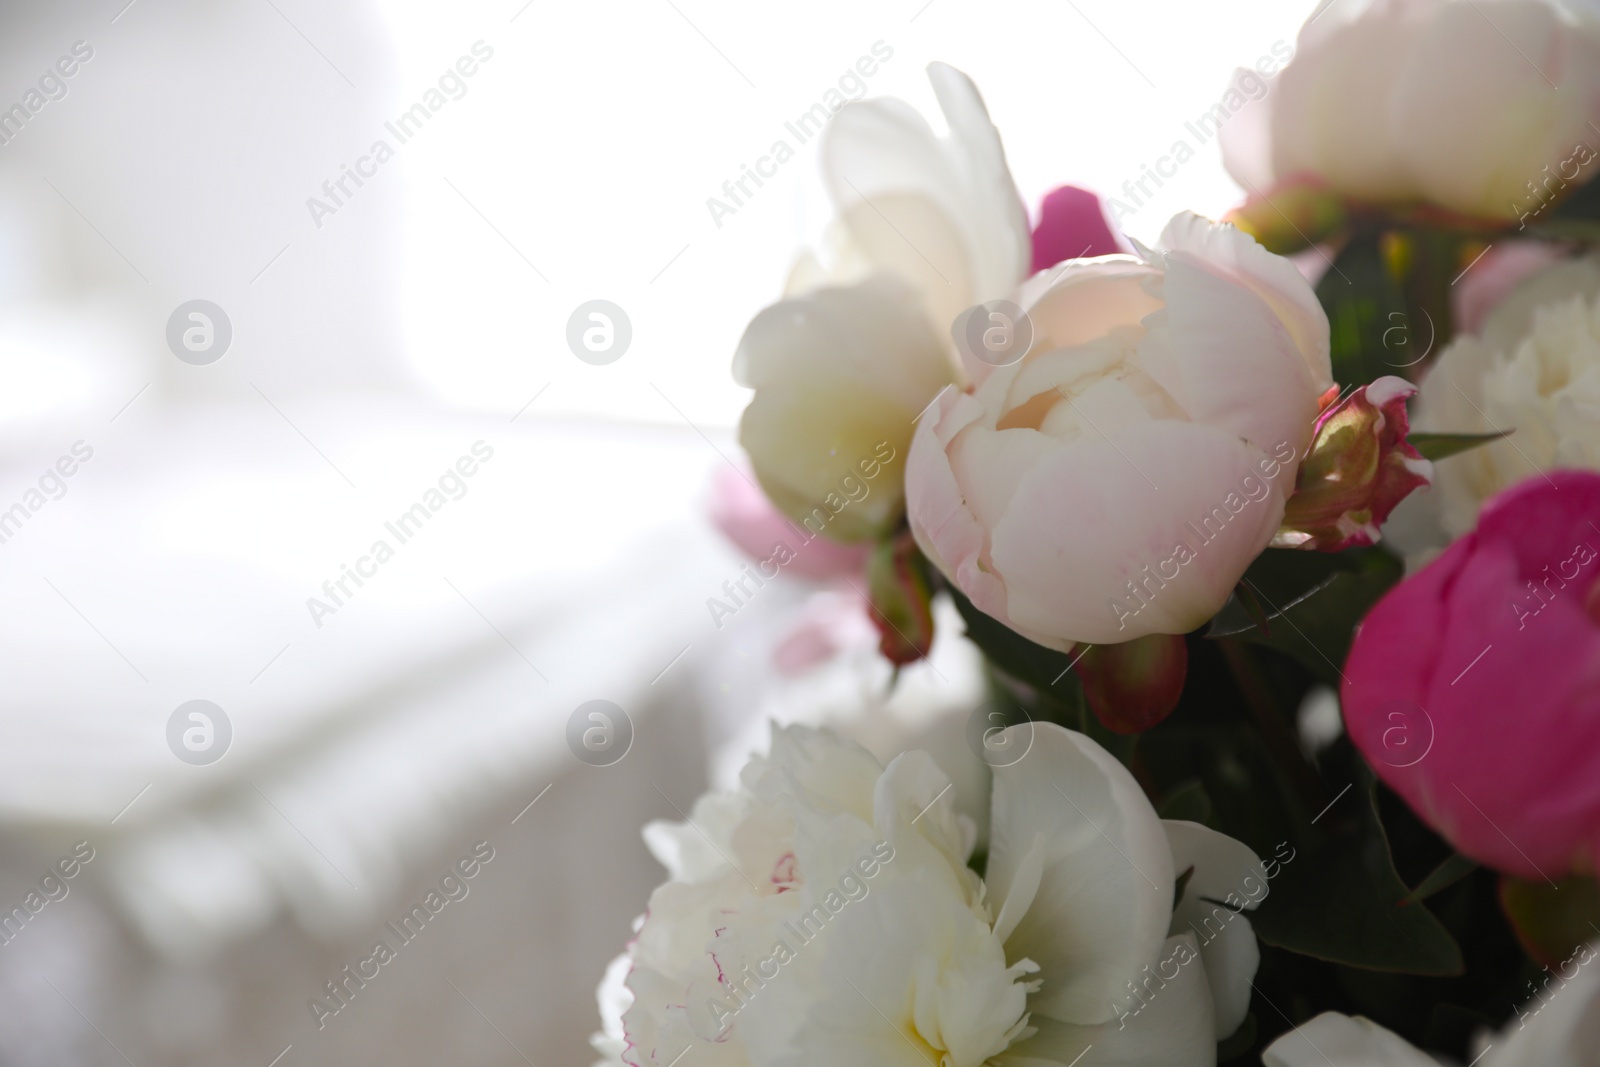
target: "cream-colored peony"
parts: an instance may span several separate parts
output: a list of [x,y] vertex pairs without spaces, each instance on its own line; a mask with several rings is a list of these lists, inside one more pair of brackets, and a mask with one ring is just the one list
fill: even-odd
[[808,254],[794,267],[785,299],[759,313],[747,328],[734,359],[734,377],[756,392],[741,420],[740,437],[762,487],[782,512],[816,532],[847,542],[872,537],[899,520],[903,507],[902,470],[916,417],[943,387],[961,374],[950,331],[957,314],[973,304],[1006,295],[1027,275],[1031,242],[1026,215],[1008,170],[999,138],[970,79],[937,62],[928,72],[950,130],[940,138],[917,112],[894,98],[847,104],[828,125],[821,146],[821,169],[839,215],[828,234],[828,263]]
[[[636,1067],[668,1067],[675,1062],[720,1067],[1080,1067],[1132,1063],[1181,1067],[1215,1064],[1215,1044],[1244,1020],[1259,953],[1246,911],[1267,895],[1267,871],[1248,847],[1196,824],[1161,821],[1128,771],[1094,742],[1051,723],[1009,728],[991,747],[1022,754],[995,772],[986,880],[968,868],[975,828],[953,809],[948,778],[924,752],[907,752],[883,768],[864,750],[826,733],[797,727],[774,730],[770,753],[745,767],[739,792],[702,797],[686,824],[651,823],[645,839],[670,872],[602,994],[602,1009],[625,1010],[596,1043]],[[1175,908],[1177,876],[1191,871]]]
[[1039,644],[1069,651],[1075,642],[1118,643],[1154,633],[1185,634],[1219,611],[1245,570],[1275,536],[1330,379],[1328,321],[1311,288],[1291,262],[1268,252],[1236,228],[1185,214],[1171,220],[1156,251],[1072,261],[1029,279],[1017,299],[1032,325],[1032,345],[1019,361],[992,369],[970,391],[947,390],[919,424],[906,473],[911,528],[925,554],[979,609]]
[[[1597,946],[1589,945],[1574,952],[1534,999],[1516,1009],[1516,1016],[1498,1033],[1479,1036],[1474,1063],[1478,1067],[1590,1067],[1600,1061],[1600,966],[1596,966]],[[1277,1040],[1263,1052],[1264,1067],[1440,1067],[1440,1062],[1368,1019],[1328,1012],[1311,1019]]]
[[1560,467],[1600,469],[1600,261],[1585,259],[1560,263],[1527,279],[1487,316],[1480,334],[1459,336],[1439,357],[1422,382],[1414,423],[1416,431],[1478,433],[1513,431],[1509,437],[1437,464],[1435,486],[1442,527],[1453,538],[1472,528],[1483,503],[1500,491],[1539,472]]
[[1427,201],[1464,214],[1510,221],[1540,216],[1555,199],[1595,176],[1600,122],[1600,27],[1593,5],[1552,0],[1329,0],[1302,27],[1294,58],[1266,94],[1220,128],[1225,164],[1248,191],[1264,193],[1278,180],[1310,172],[1346,196],[1377,202]]

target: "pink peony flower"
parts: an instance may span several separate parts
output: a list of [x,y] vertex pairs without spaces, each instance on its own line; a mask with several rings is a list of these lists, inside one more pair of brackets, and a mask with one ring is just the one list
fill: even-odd
[[1093,192],[1066,184],[1045,195],[1041,205],[1039,221],[1032,231],[1032,273],[1044,270],[1070,259],[1089,258],[1131,251],[1107,220],[1101,199]]
[[803,527],[781,514],[749,477],[724,465],[714,473],[710,511],[713,523],[737,547],[752,560],[759,561],[774,557],[778,545],[785,546],[791,559],[781,565],[784,573],[800,578],[823,581],[845,577],[858,578],[864,574],[870,546],[865,544],[848,545],[812,535]]
[[1181,214],[1166,227],[1160,251],[1079,261],[1033,277],[1018,294],[1032,342],[1016,362],[996,367],[970,391],[947,389],[920,419],[906,464],[908,521],[924,554],[978,609],[1039,644],[1069,652],[1076,642],[1120,643],[1150,634],[1186,634],[1214,615],[1277,530],[1330,378],[1328,319],[1299,271],[1232,227]]
[[1506,872],[1529,879],[1554,879],[1574,870],[1593,871],[1600,839],[1600,525],[1600,474],[1567,470],[1531,477],[1491,500],[1474,529],[1450,546],[1437,560],[1392,590],[1374,607],[1357,634],[1345,671],[1342,706],[1349,734],[1382,779],[1463,854]]

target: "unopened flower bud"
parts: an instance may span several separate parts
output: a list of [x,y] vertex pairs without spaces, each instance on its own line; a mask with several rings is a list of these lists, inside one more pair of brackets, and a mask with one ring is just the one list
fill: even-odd
[[932,589],[928,564],[908,530],[876,545],[868,565],[870,616],[881,635],[880,652],[898,668],[927,656],[933,642],[934,628],[931,611]]
[[1148,730],[1166,718],[1177,706],[1187,676],[1187,646],[1183,635],[1151,634],[1122,644],[1097,645],[1081,653],[1075,666],[1091,710],[1105,727],[1118,734],[1131,735]]
[[1274,547],[1297,547],[1330,552],[1377,543],[1380,537],[1379,528],[1399,502],[1417,488],[1431,484],[1434,467],[1407,441],[1408,421],[1405,404],[1417,388],[1399,377],[1387,376],[1359,388],[1319,416],[1310,450],[1300,467],[1295,492],[1288,501],[1280,530],[1273,540]]
[[1263,192],[1253,193],[1246,202],[1228,213],[1223,219],[1250,235],[1271,252],[1282,255],[1301,251],[1333,236],[1345,226],[1348,212],[1342,199],[1314,174],[1293,175]]

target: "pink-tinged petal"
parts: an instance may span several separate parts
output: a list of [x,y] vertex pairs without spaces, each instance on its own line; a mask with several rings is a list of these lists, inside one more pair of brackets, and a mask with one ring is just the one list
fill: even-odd
[[1036,273],[1068,260],[1110,255],[1129,251],[1108,220],[1100,197],[1085,189],[1068,185],[1057,188],[1046,195],[1041,203],[1039,220],[1032,232],[1032,272]]
[[1174,217],[1162,234],[1161,244],[1167,251],[1194,254],[1208,269],[1254,290],[1283,322],[1307,366],[1318,393],[1332,384],[1328,320],[1318,298],[1291,261],[1268,251],[1248,235],[1231,226],[1214,222],[1188,212]]
[[1430,4],[1384,4],[1380,10],[1397,17],[1362,19],[1361,13],[1378,5],[1337,4],[1302,28],[1293,60],[1275,79],[1270,110],[1272,171],[1275,177],[1313,170],[1350,195],[1370,199],[1399,199],[1415,193],[1393,130],[1393,104],[1396,84],[1408,61],[1419,27],[1425,22]]
[[1005,592],[998,578],[986,570],[981,558],[986,549],[986,534],[971,511],[953,473],[944,445],[983,414],[983,408],[968,394],[949,388],[921,418],[910,448],[906,473],[909,524],[918,544],[928,559],[959,587],[979,610],[991,615],[1004,610]]
[[1256,94],[1244,91],[1259,74],[1239,67],[1230,80],[1229,87],[1248,102],[1219,127],[1218,136],[1224,168],[1251,195],[1269,188],[1276,179],[1272,158],[1272,111],[1276,95],[1269,91],[1253,99]]
[[1106,440],[1089,433],[1070,447],[1059,446],[1027,472],[1006,515],[993,529],[991,555],[1006,592],[1006,612],[994,616],[1040,643],[1060,647],[1059,637],[1091,643],[1117,643],[1152,633],[1181,634],[1194,629],[1219,610],[1248,564],[1267,545],[1282,516],[1283,490],[1271,482],[1263,463],[1282,474],[1282,465],[1222,429],[1194,423],[1156,421]]
[[1064,264],[1053,270],[1036,275],[1021,287],[1019,303],[1028,314],[1035,338],[1029,354],[1084,345],[1118,327],[1133,325],[1162,306],[1161,298],[1151,291],[1160,278],[1159,272],[1134,256],[1118,255]]
[[847,545],[807,534],[775,508],[753,481],[753,477],[724,465],[713,473],[710,511],[713,524],[744,554],[754,561],[772,560],[779,546],[787,547],[794,557],[782,566],[782,573],[816,581],[858,577],[864,572],[870,549],[869,545]]
[[1557,471],[1533,477],[1496,498],[1483,512],[1477,529],[1450,546],[1435,562],[1398,586],[1374,607],[1357,635],[1345,671],[1343,706],[1349,734],[1383,780],[1463,853],[1498,869],[1529,879],[1558,878],[1575,868],[1592,869],[1600,842],[1600,716],[1600,625],[1589,611],[1600,571],[1600,474]]
[[[1439,3],[1400,68],[1389,107],[1395,139],[1412,178],[1427,199],[1455,211],[1517,223],[1525,214],[1548,216],[1551,202],[1593,177],[1593,169],[1574,160],[1594,160],[1594,123],[1600,122],[1600,32],[1593,12],[1576,19],[1557,2],[1496,3],[1489,20],[1471,4]],[[1530,195],[1529,181],[1537,188],[1547,174],[1566,177],[1568,184]],[[1573,153],[1578,145],[1586,146],[1587,155]]]
[[846,590],[815,593],[799,610],[798,617],[773,648],[772,659],[775,670],[787,677],[798,677],[831,660],[866,631],[865,604],[857,592]]
[[[1300,454],[1311,441],[1320,383],[1312,377],[1285,324],[1254,291],[1217,276],[1186,256],[1174,255],[1169,259],[1165,288],[1167,310],[1149,320],[1150,333],[1141,345],[1140,362],[1193,420],[1226,429],[1264,452]],[[1181,347],[1182,361],[1170,354]]]
[[1476,334],[1481,332],[1491,311],[1501,304],[1520,283],[1562,259],[1565,251],[1554,245],[1531,241],[1522,241],[1491,246],[1462,275],[1452,287],[1452,306],[1456,328],[1463,333]]
[[1329,387],[1327,323],[1307,283],[1291,263],[1273,256],[1232,228],[1182,216],[1167,229],[1172,250],[1070,262],[1030,278],[1017,295],[1031,325],[1032,344],[1021,360],[976,374],[970,392],[942,400],[932,428],[925,421],[913,444],[907,502],[912,528],[929,559],[983,611],[1039,645],[1065,650],[1080,641],[1116,643],[1151,634],[1180,634],[1195,628],[1219,608],[1244,570],[1270,539],[1318,410],[1318,397]]
[[1078,346],[1092,341],[1115,328],[1130,326],[1161,307],[1161,300],[1150,293],[1159,273],[1133,255],[1118,255],[1089,260],[1072,260],[1032,276],[1021,285],[1012,299],[1025,312],[1033,340],[1028,355],[1018,362],[998,367],[975,358],[964,343],[956,345],[968,379],[981,387],[992,378],[1008,380],[1039,353]]

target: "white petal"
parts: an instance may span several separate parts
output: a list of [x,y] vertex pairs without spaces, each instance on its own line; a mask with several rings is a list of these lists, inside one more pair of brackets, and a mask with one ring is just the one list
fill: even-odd
[[1022,286],[1018,301],[1027,313],[1035,335],[1030,351],[1039,352],[1075,347],[1094,340],[1115,328],[1135,324],[1162,306],[1161,301],[1150,293],[1148,286],[1158,278],[1158,272],[1136,256],[1118,255],[1075,261],[1036,274]]
[[1234,908],[1254,909],[1267,895],[1269,882],[1265,866],[1244,843],[1193,822],[1163,820],[1178,877],[1192,868],[1182,899],[1174,911],[1171,933],[1192,933],[1204,959],[1213,1000],[1218,1040],[1231,1036],[1247,1015],[1252,992],[1251,985],[1259,963],[1259,946],[1248,919]]
[[1324,175],[1334,186],[1351,194],[1374,199],[1402,199],[1414,191],[1396,140],[1392,117],[1396,83],[1432,4],[1384,4],[1393,17],[1362,18],[1378,5],[1342,2],[1333,4],[1302,31],[1295,57],[1272,86],[1273,170],[1281,178],[1304,170]]
[[1439,1067],[1437,1062],[1388,1030],[1362,1017],[1350,1017],[1334,1012],[1326,1012],[1295,1028],[1277,1040],[1262,1053],[1264,1067],[1350,1067]]
[[847,812],[869,822],[872,816],[874,791],[883,768],[868,750],[827,730],[801,725],[780,726],[773,725],[768,756],[753,758],[741,773],[741,784],[755,796],[770,801],[787,797],[826,813]]
[[633,992],[624,984],[633,964],[629,953],[624,952],[610,962],[597,989],[597,999],[602,1029],[591,1037],[591,1046],[603,1057],[594,1067],[615,1067],[623,1062],[622,1055],[626,1046],[623,1017],[633,1000]]
[[[1217,276],[1243,285],[1255,293],[1276,315],[1291,338],[1310,375],[1313,399],[1332,384],[1328,319],[1312,287],[1291,260],[1268,252],[1253,238],[1229,224],[1218,223],[1188,212],[1173,217],[1160,239],[1169,262],[1189,258]],[[1173,298],[1169,289],[1166,299],[1170,306]]]
[[1112,644],[1152,633],[1185,634],[1213,616],[1279,526],[1284,505],[1283,468],[1277,484],[1269,483],[1259,467],[1268,457],[1221,427],[1159,419],[1137,431],[1102,437],[1091,428],[1075,444],[1059,446],[1026,470],[1004,515],[989,536],[993,569],[1006,588],[1006,621],[1018,631],[1048,646],[1055,638]]
[[[804,1067],[920,1067],[940,1063],[946,1052],[953,1067],[975,1067],[1005,1048],[1024,1012],[1027,999],[1023,973],[1006,965],[1002,945],[959,897],[888,864],[865,898],[845,905],[812,940],[794,945],[795,960],[759,991],[739,1016],[739,1029],[756,1063]],[[817,966],[820,978],[818,999],[790,1002],[787,969]],[[804,1025],[792,1026],[788,1017],[801,1010]]]
[[1032,1010],[1075,1023],[1097,1023],[1111,1018],[1126,983],[1155,959],[1169,925],[1173,895],[1172,856],[1158,818],[1131,774],[1096,742],[1052,723],[1008,727],[1008,741],[1027,753],[1013,765],[995,770],[988,882],[993,901],[1005,914],[1010,893],[1026,889],[1018,874],[1030,850],[1041,849],[1042,873],[1030,904],[1006,942],[1008,960],[1031,959],[1040,966],[1041,989],[1030,998]]
[[1243,79],[1260,76],[1241,68],[1236,70],[1230,84],[1230,89],[1238,92],[1248,102],[1219,127],[1218,138],[1225,169],[1251,195],[1265,194],[1275,181],[1272,160],[1272,110],[1277,94],[1269,90],[1258,99],[1251,99],[1252,94],[1244,92]]
[[934,333],[913,291],[892,276],[875,276],[854,287],[821,290],[765,308],[748,326],[734,360],[735,378],[756,391],[740,422],[740,437],[763,489],[783,513],[801,522],[826,504],[824,529],[835,539],[858,540],[872,535],[899,517],[903,499],[903,465],[917,415],[955,375],[945,339]]
[[1493,1049],[1483,1060],[1484,1067],[1514,1067],[1536,1064],[1540,1067],[1586,1067],[1594,1062],[1595,1051],[1600,1048],[1600,967],[1594,966],[1600,943],[1583,946],[1559,967],[1556,974],[1547,980],[1542,996],[1516,1009],[1517,1017],[1506,1024],[1500,1035],[1492,1038]]
[[984,409],[970,394],[948,388],[921,418],[907,459],[906,478],[909,525],[922,552],[954,583],[963,590],[977,609],[997,618],[1004,618],[1005,590],[998,578],[987,570],[987,536],[973,512],[951,466],[946,446],[961,432],[984,416]]
[[981,895],[980,880],[967,866],[971,842],[956,811],[954,790],[950,778],[925,751],[909,751],[895,758],[879,780],[875,796],[874,817],[877,828],[895,849],[896,861],[928,868],[935,876],[948,877],[970,903]]
[[1550,2],[1496,2],[1487,12],[1459,3],[1441,3],[1398,73],[1391,107],[1398,148],[1415,185],[1429,199],[1450,209],[1513,221],[1525,211],[1541,211],[1553,194],[1533,195],[1527,183],[1587,177],[1576,160],[1575,145],[1593,145],[1592,121],[1600,120],[1600,32],[1591,21],[1581,28]]
[[1040,1031],[1033,1037],[1018,1043],[994,1061],[1002,1067],[1194,1067],[1213,1067],[1216,1062],[1216,1041],[1204,965],[1188,934],[1167,939],[1158,962],[1139,978],[1138,995],[1124,990],[1117,1018],[1095,1026],[1066,1024],[1034,1012],[1029,1022]]
[[998,136],[970,79],[944,64],[933,64],[928,72],[952,133],[945,141],[936,136],[923,118],[900,100],[876,99],[848,105],[831,121],[824,135],[821,166],[855,255],[912,283],[922,295],[934,326],[944,332],[965,307],[1004,295],[1027,275],[1031,246],[1026,214],[1008,171]]
[[748,798],[730,794],[705,794],[696,801],[687,822],[656,820],[645,824],[642,833],[645,843],[654,858],[667,869],[670,881],[699,882],[713,878],[727,867],[727,853],[731,849],[733,829],[747,811]]
[[1031,262],[1031,236],[1026,211],[1008,169],[1001,140],[974,83],[964,73],[940,61],[928,66],[928,74],[951,132],[953,143],[962,149],[955,162],[964,168],[965,202],[960,216],[972,238],[975,286],[974,303],[1002,296],[1026,276]]

